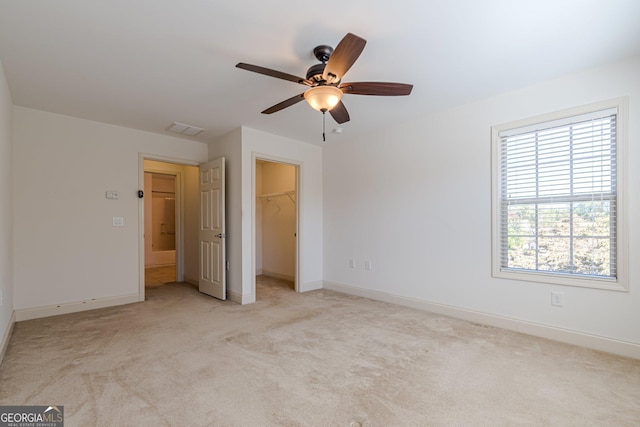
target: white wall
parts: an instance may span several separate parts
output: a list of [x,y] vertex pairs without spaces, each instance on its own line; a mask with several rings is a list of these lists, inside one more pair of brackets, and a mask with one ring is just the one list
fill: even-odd
[[6,80],[2,64],[0,61],[0,299],[0,361],[4,350],[3,344],[7,344],[3,337],[8,338],[7,334],[12,325],[14,289],[13,258],[12,248],[13,242],[13,208],[12,189],[13,177],[12,154],[12,100]]
[[242,127],[209,144],[209,160],[222,156],[226,157],[226,190],[227,256],[230,262],[230,270],[227,277],[227,287],[232,300],[244,303],[255,302],[255,278],[254,274],[255,248],[253,240],[256,178],[254,174],[256,157],[299,165],[300,169],[299,194],[299,221],[300,269],[299,286],[301,291],[320,288],[322,284],[322,152],[321,147],[258,131],[250,128]]
[[[403,125],[353,140],[327,145],[324,151],[324,278],[328,286],[347,285],[354,291],[359,289],[434,303],[630,343],[640,344],[640,264],[636,262],[640,253],[640,229],[635,222],[640,211],[640,57],[595,69],[431,115],[422,116]],[[621,96],[629,96],[628,200],[630,273],[630,292],[617,292],[491,278],[491,126]],[[550,306],[551,290],[560,290],[565,293],[565,308]],[[372,271],[364,271],[364,260],[372,261]],[[349,269],[348,258],[356,259],[356,268]]]
[[[256,205],[256,246],[262,243],[262,251],[256,250],[256,256],[261,252],[263,274],[293,281],[295,277],[296,245],[296,212],[295,193],[290,196],[285,195],[258,199]],[[296,170],[295,166],[272,162],[264,162],[262,166],[262,191],[258,192],[257,185],[260,180],[256,179],[256,194],[269,194],[282,193],[296,190]],[[256,258],[256,272],[260,262]],[[258,175],[258,165],[256,165],[256,175]]]
[[299,165],[298,200],[298,223],[299,267],[298,290],[303,291],[321,288],[323,275],[323,202],[322,161],[322,147],[263,132],[254,129],[242,127],[242,201],[243,211],[242,222],[243,292],[250,292],[255,299],[255,277],[252,273],[254,253],[253,231],[255,225],[252,219],[255,207],[255,180],[254,171],[256,158],[278,161]]
[[[139,293],[138,218],[141,199],[137,198],[140,153],[198,163],[207,160],[207,144],[14,106],[14,255],[15,309],[19,310],[102,299],[135,297]],[[120,191],[120,200],[107,200],[104,193],[108,190]],[[114,216],[124,217],[124,227],[112,227],[112,220]]]

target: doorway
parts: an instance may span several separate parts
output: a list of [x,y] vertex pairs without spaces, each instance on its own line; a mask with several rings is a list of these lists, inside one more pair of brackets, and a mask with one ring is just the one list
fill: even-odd
[[292,291],[297,290],[297,257],[298,195],[297,182],[298,166],[262,159],[256,159],[255,170],[256,207],[255,212],[255,243],[256,298],[259,299],[261,293],[270,292],[275,288]]
[[[198,168],[196,163],[179,163],[169,159],[153,157],[140,153],[139,158],[139,189],[144,191],[144,196],[140,202],[139,221],[140,234],[139,239],[139,300],[144,301],[146,284],[156,285],[171,282],[186,282],[197,286],[199,269],[198,258],[198,221],[199,215]],[[155,218],[154,211],[162,213]]]
[[148,287],[176,281],[176,174],[167,172],[153,172],[145,171],[145,188],[147,196],[144,201],[145,211],[145,286]]

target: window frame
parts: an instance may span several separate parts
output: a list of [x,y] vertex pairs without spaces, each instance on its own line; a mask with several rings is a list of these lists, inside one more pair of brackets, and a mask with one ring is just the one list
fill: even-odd
[[[531,281],[549,284],[573,286],[629,292],[628,279],[628,243],[626,217],[627,156],[628,100],[627,96],[614,99],[590,104],[497,125],[491,127],[491,151],[492,243],[492,277],[522,281]],[[500,200],[501,194],[501,171],[500,152],[501,148],[500,133],[511,130],[565,119],[612,108],[617,108],[616,160],[617,164],[617,192],[616,196],[617,210],[616,238],[617,242],[616,278],[585,276],[556,272],[545,272],[521,270],[503,270],[500,264],[502,247],[500,232],[501,218]]]

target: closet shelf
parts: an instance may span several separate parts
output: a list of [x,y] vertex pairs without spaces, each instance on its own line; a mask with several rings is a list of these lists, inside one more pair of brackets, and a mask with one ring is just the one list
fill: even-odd
[[271,198],[284,196],[288,197],[295,205],[295,200],[294,198],[295,194],[295,190],[289,190],[291,191],[279,192],[259,195],[255,196],[259,199],[265,199],[270,200]]

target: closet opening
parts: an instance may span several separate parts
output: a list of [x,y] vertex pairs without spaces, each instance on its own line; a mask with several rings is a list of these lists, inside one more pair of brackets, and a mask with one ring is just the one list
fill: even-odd
[[256,159],[256,177],[255,242],[256,299],[260,299],[260,293],[278,291],[296,291],[298,240],[297,232],[298,224],[298,166],[284,163],[261,159]]

